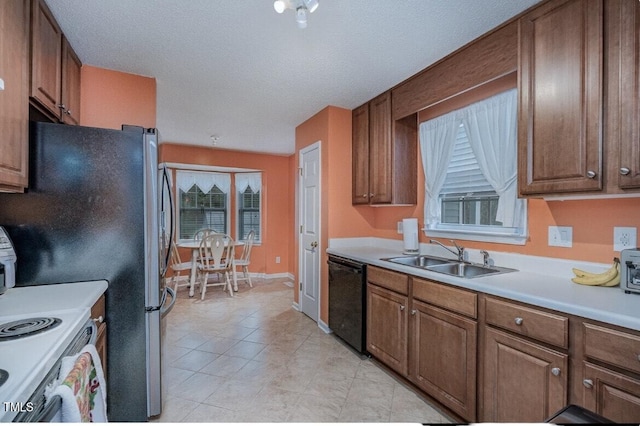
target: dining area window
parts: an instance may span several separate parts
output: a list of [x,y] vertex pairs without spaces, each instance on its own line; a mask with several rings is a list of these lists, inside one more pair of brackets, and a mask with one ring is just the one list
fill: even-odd
[[237,203],[238,216],[237,220],[238,228],[237,236],[238,240],[243,241],[246,239],[250,231],[254,231],[254,237],[256,242],[261,242],[261,197],[262,177],[262,173],[237,173],[235,176],[235,183],[238,196]]
[[229,194],[231,183],[230,175],[225,173],[219,173],[188,171],[177,171],[176,179],[178,195],[179,233],[179,239],[191,239],[199,229],[211,229],[218,233],[227,234],[229,227]]

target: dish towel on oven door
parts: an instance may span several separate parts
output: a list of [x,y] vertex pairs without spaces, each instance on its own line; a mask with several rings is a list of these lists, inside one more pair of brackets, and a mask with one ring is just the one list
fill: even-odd
[[52,421],[56,422],[107,422],[106,407],[106,384],[99,356],[94,345],[88,344],[82,348],[78,355],[63,358],[61,366],[57,385],[49,396],[51,398],[58,394],[62,400],[61,410]]

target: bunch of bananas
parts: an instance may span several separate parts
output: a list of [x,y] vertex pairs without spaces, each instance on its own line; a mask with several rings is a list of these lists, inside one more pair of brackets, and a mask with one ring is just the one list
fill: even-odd
[[592,286],[600,286],[613,287],[620,284],[620,263],[618,258],[616,257],[612,266],[607,271],[600,273],[593,273],[574,268],[572,270],[576,277],[572,278],[573,283]]

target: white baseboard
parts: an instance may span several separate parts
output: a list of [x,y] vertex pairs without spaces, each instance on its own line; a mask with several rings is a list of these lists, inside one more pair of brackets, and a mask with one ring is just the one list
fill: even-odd
[[321,330],[327,334],[331,334],[332,332],[332,331],[326,323],[319,319],[318,322],[318,326]]
[[297,311],[300,312],[301,312],[299,304],[297,302],[293,301],[292,304],[292,308]]

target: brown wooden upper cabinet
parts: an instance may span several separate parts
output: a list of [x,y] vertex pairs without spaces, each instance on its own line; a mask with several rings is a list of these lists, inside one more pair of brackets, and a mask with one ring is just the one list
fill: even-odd
[[66,39],[50,11],[43,0],[33,0],[32,8],[31,35],[32,48],[31,65],[31,80],[30,95],[34,105],[42,112],[53,120],[71,124],[78,124],[80,115],[80,73],[81,63]]
[[[623,190],[640,188],[640,2],[619,0],[605,3],[606,28],[611,30],[607,33],[610,47],[607,62],[609,80],[609,112],[607,126],[607,141],[611,155],[608,164],[610,171],[608,175],[612,184]],[[620,76],[619,81],[611,76]]]
[[602,99],[603,29],[603,0],[556,0],[548,2],[522,17],[519,22],[519,89],[520,103],[518,129],[519,151],[519,190],[522,195],[602,190]]
[[391,113],[392,101],[391,92],[388,91],[352,111],[352,123],[353,176],[352,185],[352,204],[388,205],[393,204],[406,205],[417,204],[417,115],[413,114],[403,119],[393,121]]
[[0,191],[22,192],[28,184],[28,132],[29,56],[29,2],[22,0],[1,0],[0,5],[0,76],[3,88],[0,88]]

